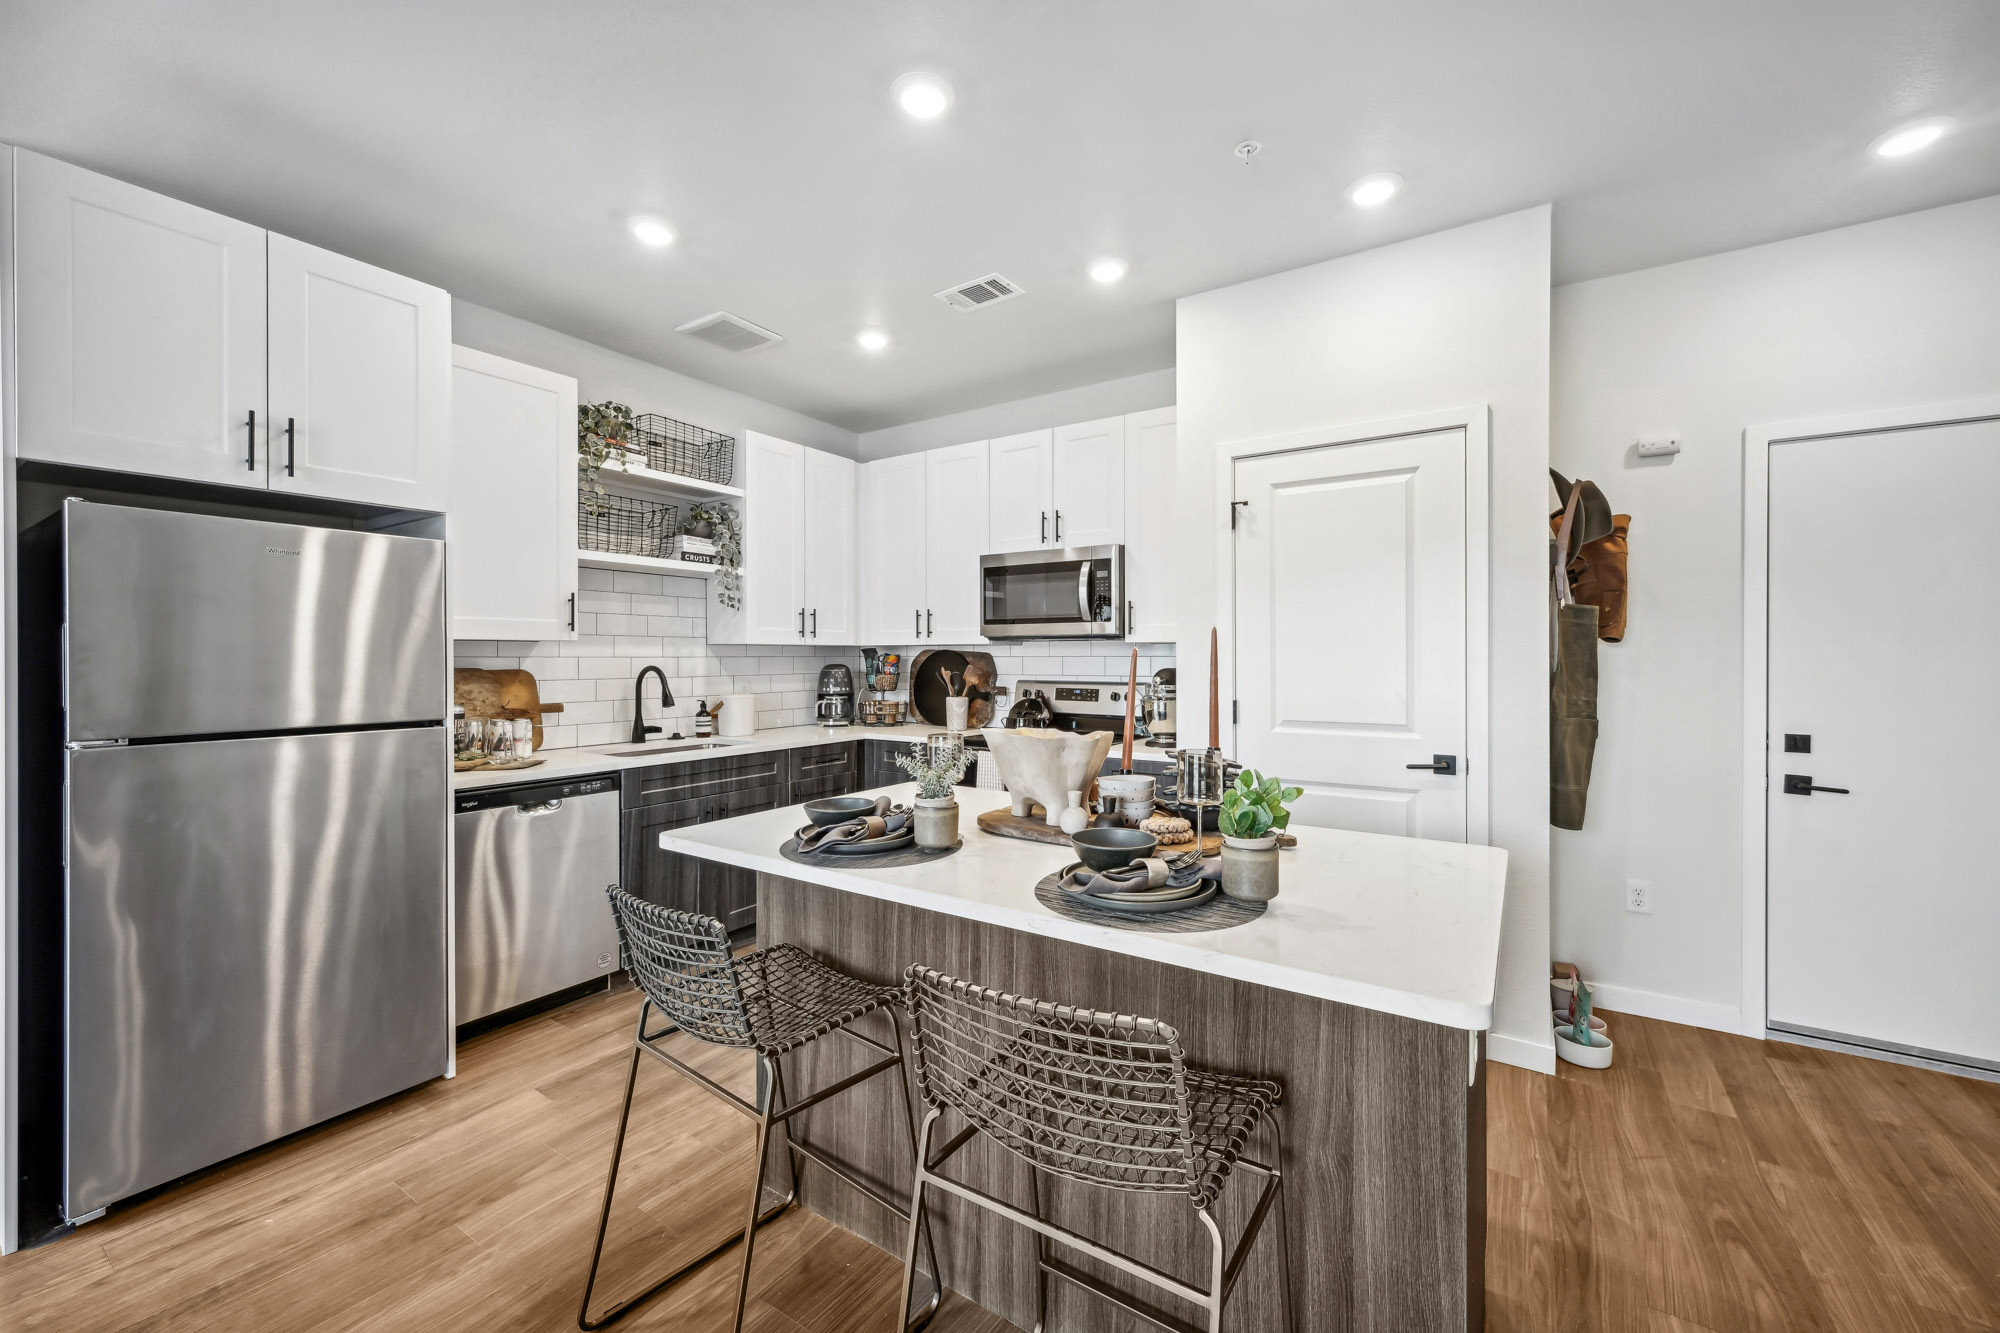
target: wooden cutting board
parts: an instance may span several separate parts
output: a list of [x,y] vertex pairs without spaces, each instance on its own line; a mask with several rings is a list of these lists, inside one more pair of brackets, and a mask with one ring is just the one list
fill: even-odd
[[521,669],[485,669],[459,668],[454,670],[454,703],[464,708],[468,716],[495,717],[526,715],[533,721],[533,748],[540,749],[543,743],[542,713],[564,711],[562,703],[545,704],[540,700],[538,685],[532,673]]
[[[1024,817],[1013,815],[1007,808],[984,812],[977,817],[976,823],[981,831],[993,835],[1065,846],[1070,846],[1070,836],[1058,827],[1047,824],[1040,812]],[[1203,856],[1218,855],[1222,843],[1221,835],[1210,833],[1202,837]],[[1167,852],[1191,850],[1191,844],[1169,845],[1161,849]],[[1031,811],[1040,811],[1043,807],[1031,804]]]

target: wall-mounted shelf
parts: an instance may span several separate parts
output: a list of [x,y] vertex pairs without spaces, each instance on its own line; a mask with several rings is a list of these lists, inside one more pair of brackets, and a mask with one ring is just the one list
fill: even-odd
[[579,548],[575,553],[579,566],[634,572],[661,573],[707,577],[718,573],[718,566],[650,556],[602,552]]
[[598,472],[602,481],[639,491],[701,496],[717,496],[741,499],[746,494],[742,488],[671,473],[662,472],[639,465],[624,465],[608,460]]

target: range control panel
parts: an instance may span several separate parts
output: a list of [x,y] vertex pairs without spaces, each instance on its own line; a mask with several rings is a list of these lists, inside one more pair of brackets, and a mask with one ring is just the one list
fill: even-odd
[[[1038,691],[1046,696],[1055,712],[1076,715],[1123,718],[1125,709],[1126,683],[1123,679],[1115,681],[1056,681],[1023,679],[1016,683],[1012,697],[1017,700],[1030,691]],[[1141,676],[1142,690],[1148,678]]]

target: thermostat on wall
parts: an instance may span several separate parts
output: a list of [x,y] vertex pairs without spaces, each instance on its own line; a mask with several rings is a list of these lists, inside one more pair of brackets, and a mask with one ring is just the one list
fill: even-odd
[[1642,439],[1636,442],[1636,452],[1639,457],[1657,457],[1674,455],[1681,451],[1681,445],[1677,438],[1650,439]]

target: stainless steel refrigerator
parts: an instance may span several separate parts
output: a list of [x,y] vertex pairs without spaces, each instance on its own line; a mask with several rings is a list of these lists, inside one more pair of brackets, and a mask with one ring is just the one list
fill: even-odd
[[446,938],[449,753],[443,545],[432,540],[70,500],[46,536],[59,577],[62,789],[61,1215],[76,1222],[109,1203],[444,1073],[448,1055]]

